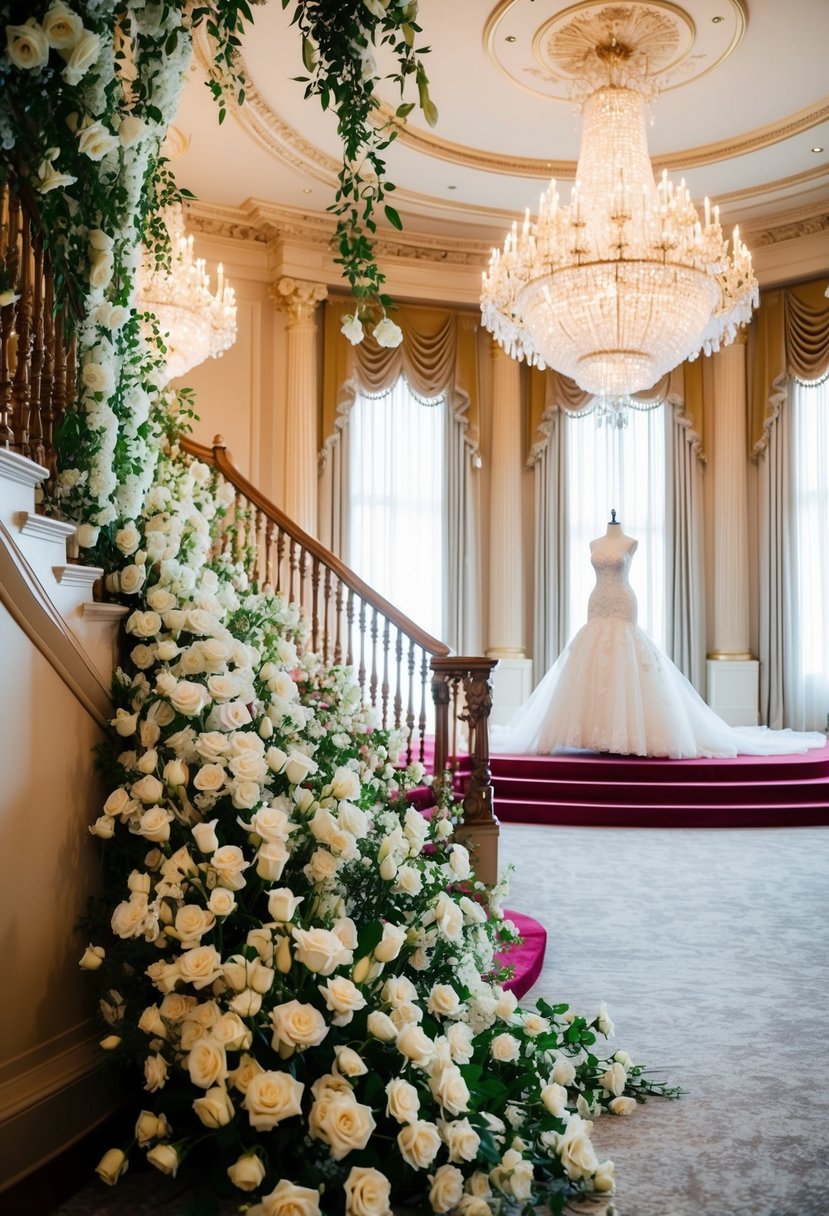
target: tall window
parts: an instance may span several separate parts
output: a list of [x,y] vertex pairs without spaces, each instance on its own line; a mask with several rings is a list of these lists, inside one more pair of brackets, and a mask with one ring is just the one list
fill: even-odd
[[402,376],[388,394],[375,398],[358,395],[349,415],[349,564],[361,578],[432,635],[441,639],[445,634],[446,505],[445,446],[448,408],[444,397],[425,402],[416,398]]
[[792,396],[792,463],[794,568],[796,581],[794,636],[795,681],[804,689],[798,725],[806,729],[824,729],[829,713],[829,632],[826,627],[829,604],[829,444],[829,378],[818,384],[795,383]]
[[567,416],[567,508],[569,557],[568,622],[570,637],[587,621],[587,601],[596,581],[590,561],[589,541],[604,534],[613,508],[626,534],[640,541],[631,569],[630,580],[638,600],[639,624],[659,646],[666,646],[665,594],[666,514],[666,408],[660,406],[648,409],[628,409],[626,427],[597,423],[595,410]]

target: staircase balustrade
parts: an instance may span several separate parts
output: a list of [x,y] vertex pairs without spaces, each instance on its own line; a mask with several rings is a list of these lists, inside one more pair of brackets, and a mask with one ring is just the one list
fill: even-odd
[[56,472],[55,436],[64,411],[76,393],[76,339],[68,334],[71,304],[56,300],[54,271],[40,234],[36,207],[32,201],[19,195],[8,180],[0,185],[0,289],[14,298],[0,308],[0,446],[11,449],[47,468],[52,479]]
[[[310,651],[318,653],[325,664],[352,666],[365,702],[375,710],[382,728],[403,732],[406,764],[416,759],[431,770],[437,789],[452,788],[463,805],[464,823],[457,833],[475,849],[477,875],[488,883],[497,879],[498,824],[494,817],[488,739],[493,659],[454,656],[447,645],[432,637],[366,584],[339,559],[270,502],[234,466],[219,435],[210,447],[184,437],[179,447],[215,469],[220,481],[233,488],[233,509],[228,511],[217,539],[217,551],[242,566],[253,584],[270,587],[300,608],[308,623]],[[430,686],[435,708],[434,752],[427,747],[427,708]],[[469,770],[460,759],[467,751],[470,757]]]

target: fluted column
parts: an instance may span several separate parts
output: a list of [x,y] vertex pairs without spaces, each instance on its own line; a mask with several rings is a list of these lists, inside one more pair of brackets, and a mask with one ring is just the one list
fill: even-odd
[[525,652],[522,644],[523,596],[521,525],[521,480],[522,468],[519,364],[493,342],[491,349],[493,362],[492,391],[492,422],[490,488],[490,550],[488,658],[524,658]]
[[273,285],[271,294],[277,306],[288,314],[286,364],[286,391],[284,497],[283,509],[299,525],[314,536],[317,531],[317,392],[316,308],[328,295],[324,285],[282,277]]
[[490,470],[490,541],[488,657],[500,660],[492,678],[493,702],[491,719],[496,725],[507,721],[530,694],[532,663],[525,656],[523,641],[524,593],[522,525],[522,438],[519,363],[511,358],[493,341],[491,347],[492,361],[492,424]]
[[747,474],[746,336],[742,333],[736,341],[713,356],[714,422],[712,473],[714,516],[713,541],[713,647],[708,656],[708,691],[710,704],[733,725],[755,724],[757,720],[757,665],[750,651]]

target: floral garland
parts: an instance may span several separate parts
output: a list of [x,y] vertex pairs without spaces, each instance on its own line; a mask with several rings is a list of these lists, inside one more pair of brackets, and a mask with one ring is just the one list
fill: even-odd
[[[6,51],[0,57],[0,178],[12,176],[27,193],[55,266],[56,294],[74,299],[78,316],[80,398],[64,419],[58,438],[57,508],[79,522],[78,541],[88,560],[101,562],[108,571],[120,563],[114,533],[136,519],[152,479],[158,437],[152,409],[163,379],[163,353],[148,321],[135,312],[135,284],[142,239],[157,240],[162,232],[156,214],[173,199],[160,154],[161,142],[176,111],[196,25],[206,24],[215,50],[209,87],[220,105],[220,121],[230,100],[244,100],[244,82],[238,73],[238,35],[253,16],[246,0],[79,0],[29,4],[19,0],[10,9],[21,18],[5,25]],[[345,152],[336,201],[338,257],[359,306],[343,327],[351,342],[363,339],[363,322],[374,315],[373,335],[382,345],[399,345],[402,332],[385,314],[391,300],[380,291],[384,280],[374,260],[374,213],[390,190],[379,153],[395,137],[395,125],[376,126],[374,45],[390,43],[399,64],[398,82],[415,75],[421,107],[430,122],[437,117],[415,41],[417,0],[357,0],[347,5],[296,0],[295,19],[302,29],[303,54],[310,76],[307,91],[336,110]],[[10,286],[0,279],[0,300],[5,304],[14,298]],[[385,204],[388,221],[401,226],[395,209]],[[400,105],[395,119],[402,122],[412,105]],[[160,179],[164,186],[158,198],[154,183]]]
[[254,1216],[390,1216],[392,1203],[427,1199],[435,1213],[488,1216],[545,1202],[558,1214],[572,1196],[613,1191],[613,1163],[599,1162],[588,1133],[602,1110],[626,1116],[647,1093],[667,1091],[620,1051],[605,1059],[594,1045],[613,1028],[603,1008],[590,1019],[546,1002],[524,1011],[504,988],[494,953],[515,937],[500,911],[501,888],[488,892],[473,878],[467,849],[452,840],[453,807],[440,804],[428,820],[406,800],[406,790],[423,780],[422,766],[394,767],[403,740],[376,728],[349,669],[324,667],[306,648],[307,632],[295,606],[211,563],[215,542],[233,507],[205,465],[179,451],[175,433],[192,410],[188,397],[169,398],[165,441],[140,531],[122,530],[116,540],[130,561],[118,575],[117,591],[131,604],[129,666],[118,674],[109,771],[113,789],[90,830],[103,841],[106,892],[85,925],[93,938],[80,963],[101,979],[102,1050],[130,1066],[143,1093],[132,1146],[109,1149],[97,1167],[104,1182],[116,1183],[136,1145],[156,1169],[175,1176],[183,1162],[195,1166],[208,1192],[260,1199]]

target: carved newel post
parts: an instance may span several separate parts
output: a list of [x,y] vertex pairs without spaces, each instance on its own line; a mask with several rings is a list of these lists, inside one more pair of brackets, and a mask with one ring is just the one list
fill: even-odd
[[324,285],[282,277],[272,287],[271,294],[276,306],[288,314],[287,334],[284,493],[283,508],[288,516],[313,536],[317,535],[317,395],[317,353],[316,344],[317,326],[315,315],[318,304],[327,298],[327,289]]
[[456,831],[457,840],[469,846],[476,875],[484,883],[493,884],[498,880],[498,853],[499,825],[494,812],[492,778],[489,761],[489,722],[492,706],[492,673],[497,661],[487,658],[448,656],[432,658],[433,681],[432,685],[436,711],[436,723],[434,769],[436,782],[440,782],[447,767],[454,775],[455,763],[454,746],[449,749],[450,721],[450,705],[456,704],[461,691],[464,699],[457,720],[467,728],[471,772],[462,791],[463,821]]

